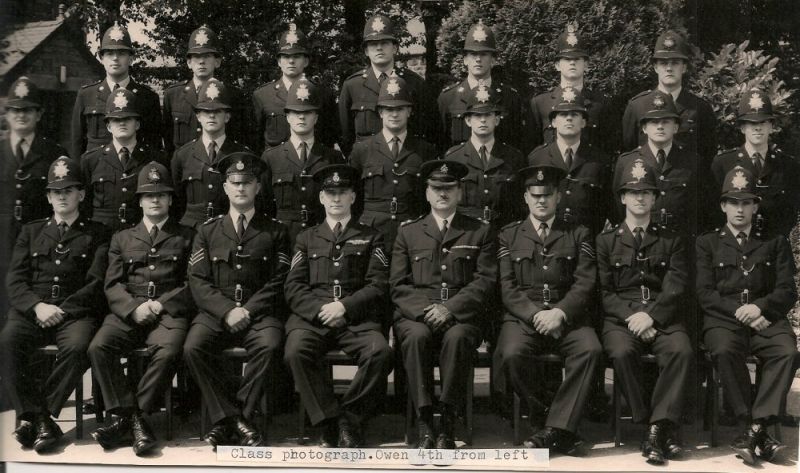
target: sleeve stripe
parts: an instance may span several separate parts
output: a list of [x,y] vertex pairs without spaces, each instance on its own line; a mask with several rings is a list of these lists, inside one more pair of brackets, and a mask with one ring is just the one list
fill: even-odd
[[295,268],[294,267],[303,259],[304,255],[303,252],[299,251],[294,255],[294,256],[291,261],[290,268],[290,270]]
[[375,248],[373,255],[377,257],[380,260],[384,267],[390,266],[389,265],[388,260],[385,255],[382,249],[383,248]]

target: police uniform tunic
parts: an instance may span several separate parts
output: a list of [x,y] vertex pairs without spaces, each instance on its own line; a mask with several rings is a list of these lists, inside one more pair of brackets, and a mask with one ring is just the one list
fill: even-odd
[[[745,244],[740,244],[727,225],[721,229],[703,234],[697,241],[697,299],[704,314],[703,331],[705,345],[717,365],[726,397],[737,416],[751,415],[755,419],[762,419],[781,415],[785,409],[786,396],[794,376],[798,355],[795,336],[786,315],[798,299],[794,278],[796,270],[791,248],[785,236],[764,237],[752,228]],[[754,304],[761,309],[761,315],[772,324],[758,332],[735,319],[735,311],[744,304]],[[760,383],[754,399],[751,390],[750,374],[744,359],[750,353],[760,358]]]
[[176,149],[200,136],[202,130],[196,116],[194,108],[198,101],[197,90],[194,81],[192,79],[169,86],[164,92],[163,123],[165,151],[171,156]]
[[[106,305],[102,290],[104,268],[107,256],[109,233],[107,228],[80,215],[60,238],[57,224],[54,217],[33,221],[23,226],[15,245],[7,279],[7,284],[12,307],[8,315],[8,320],[0,334],[0,374],[18,418],[32,420],[32,414],[46,411],[56,417],[90,363],[86,351],[97,326],[97,318],[103,313]],[[58,345],[59,353],[52,371],[42,385],[36,385],[29,364],[35,348],[49,343]],[[43,328],[38,325],[33,307],[40,302],[58,306],[66,313],[63,323],[51,328]]]
[[[289,246],[287,232],[284,226],[257,212],[248,224],[241,240],[237,236],[230,214],[218,217],[198,227],[189,263],[188,276],[189,285],[199,312],[193,320],[184,345],[183,358],[200,390],[213,424],[240,413],[246,418],[250,418],[258,405],[269,379],[268,372],[276,352],[282,346],[285,305],[283,299],[283,284],[289,265]],[[223,368],[224,360],[220,355],[223,349],[237,345],[247,349],[248,359],[242,380],[235,398],[230,392],[230,382]],[[251,323],[248,327],[234,334],[229,332],[224,321],[225,314],[238,306],[249,310]]]
[[164,163],[162,153],[139,141],[129,151],[130,155],[124,167],[114,145],[111,141],[103,146],[87,152],[80,158],[81,173],[83,177],[86,196],[83,202],[82,211],[91,216],[92,220],[102,223],[114,230],[133,227],[142,217],[138,196],[136,195],[137,177],[143,166],[152,161]]
[[547,164],[559,167],[568,172],[566,178],[560,181],[561,201],[557,204],[556,221],[583,225],[589,229],[592,236],[601,232],[607,218],[613,219],[613,194],[610,189],[611,183],[611,167],[610,158],[600,150],[582,141],[574,155],[572,166],[568,169],[557,143],[553,142],[538,147],[527,157],[528,165]]
[[520,208],[512,204],[514,200],[509,197],[515,188],[512,184],[515,173],[525,165],[525,159],[519,150],[496,140],[491,150],[488,165],[483,163],[471,140],[452,148],[446,153],[445,159],[456,161],[466,165],[469,169],[467,176],[462,179],[463,193],[462,199],[459,205],[459,211],[468,216],[489,221],[498,228],[508,223],[520,214]]
[[[633,234],[625,222],[597,236],[596,241],[598,272],[604,309],[606,313],[602,337],[603,346],[610,359],[632,411],[634,421],[654,423],[666,419],[679,425],[692,361],[694,357],[685,324],[693,324],[692,311],[683,307],[688,284],[687,261],[683,239],[676,234],[653,223],[646,228],[641,245],[637,250]],[[649,405],[645,399],[641,379],[641,355],[651,351],[656,357],[659,373]],[[640,311],[648,314],[654,321],[653,327],[659,332],[652,342],[644,342],[628,329],[626,318]]]
[[186,144],[176,151],[170,163],[171,173],[175,187],[175,203],[173,207],[180,220],[180,224],[188,226],[197,226],[211,218],[228,212],[228,200],[223,188],[223,183],[226,178],[224,174],[219,172],[215,167],[225,156],[234,152],[249,151],[247,147],[233,140],[230,136],[226,136],[225,142],[217,149],[217,156],[215,161],[211,162],[202,139],[198,138]]
[[[102,392],[106,409],[111,412],[120,408],[139,408],[146,412],[154,411],[173,375],[180,357],[190,317],[195,313],[194,305],[186,279],[186,270],[194,231],[168,218],[153,242],[143,222],[132,228],[120,231],[112,237],[105,280],[105,292],[111,310],[89,347],[88,352],[95,378]],[[134,395],[119,363],[119,357],[142,345],[146,346],[150,355],[150,360],[139,381]],[[137,307],[148,300],[158,301],[164,309],[152,325],[140,325],[133,320],[133,313]]]
[[307,150],[307,157],[305,163],[301,163],[296,149],[291,141],[287,141],[265,151],[260,158],[267,164],[266,170],[261,174],[262,209],[275,217],[288,227],[290,241],[293,244],[298,234],[324,219],[324,211],[319,201],[320,186],[314,182],[313,175],[317,170],[327,165],[344,163],[344,158],[340,153],[320,143],[315,139],[313,146]]
[[[796,158],[784,152],[773,144],[766,155],[762,157],[763,163],[761,174],[757,176],[757,188],[761,199],[758,212],[753,218],[754,226],[765,235],[782,235],[788,237],[797,220],[797,215],[800,210],[800,165]],[[717,197],[722,182],[729,171],[738,165],[756,174],[753,162],[746,149],[742,146],[722,153],[715,157],[711,166],[716,185]]]
[[[382,310],[388,294],[388,261],[380,232],[351,220],[336,239],[327,220],[303,232],[297,238],[292,267],[286,279],[285,292],[291,314],[286,325],[287,336],[285,358],[293,373],[295,384],[313,424],[341,415],[341,409],[363,418],[374,411],[383,395],[386,379],[393,365],[392,352],[381,330],[388,324],[388,313]],[[340,404],[328,379],[327,368],[318,363],[328,350],[340,348],[358,361],[358,368]],[[344,305],[347,326],[343,328],[325,327],[317,318],[322,306],[337,300]]]
[[[547,426],[575,432],[592,385],[593,378],[602,357],[602,349],[593,328],[593,313],[589,312],[595,293],[596,268],[592,237],[586,227],[560,221],[556,219],[545,241],[541,240],[530,218],[504,226],[498,238],[498,252],[501,296],[505,310],[502,327],[493,356],[494,387],[505,393],[508,381],[515,391],[531,405],[536,405],[542,383],[533,358],[537,354],[554,352],[561,354],[565,360],[566,375],[555,396],[548,415]],[[559,308],[567,315],[559,338],[542,335],[533,327],[532,318],[538,311]]]
[[[485,315],[487,310],[486,301],[494,294],[497,271],[495,234],[489,224],[456,212],[444,238],[433,215],[429,214],[400,226],[391,261],[390,282],[391,299],[396,308],[394,312],[394,331],[399,341],[408,382],[408,391],[417,409],[433,405],[433,366],[438,359],[442,383],[440,401],[452,406],[460,405],[464,402],[465,384],[470,378],[475,351],[481,343],[483,330],[488,324]],[[433,334],[428,325],[423,322],[424,308],[432,303],[445,305],[457,322],[443,333]]]
[[350,156],[350,165],[356,168],[361,179],[363,202],[364,209],[360,217],[360,222],[378,229],[382,234],[387,254],[390,254],[400,223],[426,211],[426,202],[420,197],[424,195],[423,184],[419,182],[419,168],[424,162],[436,159],[435,148],[430,144],[409,134],[403,142],[396,161],[382,132],[377,134],[355,145]]
[[[79,89],[73,110],[71,124],[71,156],[77,160],[87,151],[106,145],[111,141],[112,137],[106,126],[105,116],[107,100],[112,91],[109,87],[108,80],[104,79]],[[159,96],[146,86],[131,80],[125,88],[137,95],[137,109],[141,116],[140,121],[141,127],[137,134],[142,142],[148,144],[156,149],[162,149],[161,132],[160,128],[161,120],[161,110]]]
[[[437,100],[439,115],[443,131],[443,142],[440,148],[444,150],[469,140],[471,136],[471,129],[465,124],[464,115],[468,106],[472,89],[466,77],[463,81],[445,87],[441,92]],[[492,95],[492,99],[497,100],[497,104],[502,110],[501,114],[502,120],[496,131],[497,139],[521,149],[522,131],[524,126],[518,90],[498,80],[493,79],[491,87],[496,89],[497,95]]]

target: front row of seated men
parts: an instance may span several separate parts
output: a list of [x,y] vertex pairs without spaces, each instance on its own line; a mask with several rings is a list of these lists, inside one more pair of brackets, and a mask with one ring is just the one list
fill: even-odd
[[[350,165],[331,164],[314,173],[326,219],[298,235],[292,254],[286,227],[254,210],[264,163],[248,151],[229,154],[217,165],[231,209],[194,230],[168,219],[173,189],[168,169],[156,161],[141,168],[137,189],[144,218],[137,225],[110,236],[106,227],[83,219],[78,208],[85,195],[77,163],[62,156],[49,169],[47,194],[54,216],[27,224],[17,240],[7,281],[13,307],[0,337],[1,375],[20,424],[13,434],[23,446],[41,453],[51,449],[63,434],[53,420],[90,363],[109,411],[116,419],[91,434],[105,448],[130,445],[138,456],[150,452],[157,442],[143,415],[155,410],[182,357],[198,386],[213,426],[202,438],[211,445],[265,446],[267,440],[252,421],[282,352],[311,423],[322,427],[321,446],[350,448],[364,445],[363,423],[377,411],[394,358],[385,336],[390,311],[418,424],[420,448],[454,448],[455,413],[464,403],[475,351],[487,330],[487,306],[498,282],[504,313],[494,356],[494,384],[502,392],[509,387],[528,403],[534,433],[524,444],[575,456],[586,452],[576,428],[604,351],[610,358],[635,421],[649,424],[641,450],[649,463],[660,464],[682,452],[677,433],[693,355],[682,300],[690,292],[686,240],[649,220],[657,188],[654,170],[641,158],[627,163],[617,190],[626,211],[625,221],[593,238],[587,228],[555,219],[564,169],[548,165],[533,165],[518,172],[530,218],[507,225],[495,236],[491,225],[458,212],[466,166],[450,160],[427,161],[420,170],[431,212],[400,226],[390,259],[380,232],[351,218],[358,175]],[[748,427],[731,445],[747,464],[776,459],[784,446],[767,434],[766,427],[781,415],[797,359],[794,337],[785,315],[797,298],[791,249],[785,237],[764,237],[751,226],[759,201],[752,172],[739,166],[726,175],[720,205],[728,224],[697,239],[697,298],[704,315],[703,342],[718,366],[729,402]],[[543,406],[534,355],[554,352],[563,355],[566,375],[551,406]],[[340,401],[319,360],[329,349],[341,349],[357,361],[358,371]],[[151,358],[135,390],[125,377],[119,359],[144,344]],[[54,342],[60,350],[52,373],[41,382],[29,368],[36,346]],[[222,352],[233,345],[247,350],[247,367],[237,386],[229,378]],[[642,353],[654,353],[660,373],[649,401],[640,382]],[[752,401],[745,358],[749,352],[759,356],[762,380]],[[591,306],[598,288],[606,316],[600,340],[593,329]],[[434,398],[433,367],[438,364],[442,387],[438,400]],[[442,416],[434,426],[434,409]]]

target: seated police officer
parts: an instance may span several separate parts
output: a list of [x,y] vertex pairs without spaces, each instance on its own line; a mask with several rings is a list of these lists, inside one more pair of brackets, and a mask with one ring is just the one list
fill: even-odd
[[[254,204],[261,186],[257,178],[266,165],[250,152],[236,152],[226,156],[217,166],[217,171],[226,175],[223,187],[230,203],[229,213],[211,219],[197,229],[188,271],[189,285],[199,313],[192,321],[184,346],[184,360],[202,395],[203,402],[214,425],[202,438],[214,448],[218,445],[261,446],[265,441],[251,420],[268,384],[270,368],[283,339],[284,303],[283,290],[284,280],[290,266],[287,231],[284,226],[256,211]],[[232,346],[242,346],[247,352],[246,366],[236,395],[231,392],[233,386],[221,351]]]
[[[301,233],[295,243],[295,252],[285,286],[286,297],[291,313],[286,325],[287,336],[285,358],[293,373],[296,387],[313,424],[323,424],[322,447],[352,448],[361,445],[363,439],[360,430],[361,421],[373,413],[384,392],[386,377],[391,370],[392,362],[391,350],[381,330],[384,325],[383,301],[388,294],[388,260],[384,252],[381,232],[352,219],[350,210],[356,198],[353,188],[358,181],[355,168],[345,165],[328,165],[316,172],[313,177],[322,184],[319,199],[325,209],[325,221]],[[318,362],[328,350],[340,348],[358,361],[358,369],[340,404],[336,397],[325,367]]]
[[[688,285],[687,262],[683,240],[678,234],[659,226],[651,220],[651,210],[656,201],[657,186],[654,169],[643,159],[634,159],[621,169],[618,192],[627,214],[622,223],[597,236],[596,243],[599,280],[605,313],[602,341],[632,412],[633,421],[639,423],[649,422],[641,452],[651,464],[663,464],[666,458],[678,455],[682,451],[675,433],[680,422],[693,354],[685,323],[682,314],[687,311],[680,304]],[[641,380],[643,369],[640,356],[648,352],[655,354],[659,372],[648,408]]]
[[[48,173],[47,196],[55,214],[51,217],[33,221],[23,226],[15,245],[7,279],[11,308],[7,321],[0,335],[0,376],[20,423],[13,436],[25,448],[33,448],[38,454],[47,451],[64,435],[51,416],[56,416],[90,364],[86,352],[97,325],[97,317],[103,313],[105,304],[102,292],[103,273],[108,246],[109,231],[103,225],[90,221],[79,212],[79,203],[85,197],[77,162],[63,156],[52,163]],[[52,370],[42,385],[31,373],[30,361],[37,351],[33,348],[55,343],[59,351]]]
[[[115,233],[111,241],[105,281],[105,292],[111,310],[88,348],[94,376],[101,390],[107,412],[119,416],[111,425],[98,428],[92,435],[105,450],[120,445],[132,445],[135,453],[140,456],[155,446],[156,439],[141,413],[153,412],[165,389],[169,389],[180,356],[188,325],[187,317],[193,313],[194,305],[186,280],[186,268],[194,232],[168,216],[172,200],[172,184],[167,168],[153,161],[143,167],[138,176],[137,194],[144,218],[135,227]],[[134,393],[131,388],[138,380],[127,381],[119,358],[143,344],[151,357]]]
[[[747,428],[730,446],[747,464],[755,465],[757,456],[766,461],[775,461],[786,447],[767,433],[767,425],[777,422],[785,407],[785,400],[794,376],[798,355],[795,337],[786,315],[798,299],[794,280],[795,266],[790,245],[786,237],[780,234],[764,235],[754,227],[753,218],[759,211],[760,197],[756,194],[757,176],[747,168],[737,166],[726,173],[719,205],[726,216],[726,226],[697,238],[697,298],[704,314],[703,337],[706,346],[717,366],[726,397],[736,415],[747,423]],[[759,358],[760,382],[753,398],[749,372],[744,359],[750,353]]]
[[[391,261],[390,283],[392,300],[396,307],[394,314],[394,331],[398,338],[408,382],[408,390],[417,414],[419,436],[418,448],[455,449],[453,436],[456,407],[465,403],[466,383],[473,383],[471,377],[473,360],[486,328],[486,302],[493,294],[496,277],[495,235],[488,223],[456,212],[462,191],[461,180],[467,173],[467,166],[455,161],[440,160],[426,162],[420,169],[421,180],[427,183],[426,196],[432,211],[400,226]],[[438,359],[441,382],[440,408],[441,424],[438,437],[433,434],[433,366]]]
[[[531,425],[538,431],[524,443],[527,448],[549,448],[568,454],[579,455],[585,453],[576,431],[602,355],[602,349],[593,328],[592,312],[596,277],[595,254],[591,235],[586,227],[556,219],[556,209],[561,198],[558,186],[567,173],[560,166],[537,165],[521,169],[518,174],[524,185],[524,199],[529,208],[529,218],[506,225],[500,233],[498,251],[501,295],[505,311],[502,326],[493,357],[495,384],[500,392],[505,392],[507,382],[529,404]],[[541,417],[541,374],[537,374],[534,356],[543,353],[559,353],[565,358],[565,375],[550,407],[546,423]]]

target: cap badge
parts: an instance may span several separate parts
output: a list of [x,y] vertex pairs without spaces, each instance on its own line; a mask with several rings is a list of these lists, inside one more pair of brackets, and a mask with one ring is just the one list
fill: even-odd
[[341,182],[340,181],[341,179],[338,173],[339,172],[334,172],[332,177],[332,181],[335,183]]
[[750,107],[753,111],[757,111],[764,107],[764,103],[761,97],[758,92],[753,92],[748,103]]
[[201,29],[197,34],[195,37],[195,44],[198,46],[203,46],[208,43],[209,39],[205,29]]
[[633,167],[631,171],[631,176],[635,179],[640,181],[640,180],[644,179],[647,173],[642,160],[636,160]]
[[122,109],[128,106],[128,100],[125,96],[124,92],[120,91],[115,95],[113,102],[115,107],[121,109]]
[[449,169],[446,164],[444,164],[440,167],[440,171],[443,173],[447,174],[449,171]]
[[66,161],[62,159],[63,160],[58,160],[54,166],[53,171],[54,176],[58,179],[62,179],[68,175],[69,171]]
[[562,97],[565,102],[573,103],[576,99],[576,94],[574,89],[571,88],[567,88],[563,90]]
[[298,41],[299,39],[296,33],[296,25],[293,23],[289,25],[289,30],[286,35],[285,40],[286,45],[290,47],[294,46]]
[[395,96],[400,92],[400,88],[399,84],[397,80],[393,78],[394,79],[390,79],[389,83],[387,85],[387,91],[390,95]]
[[245,165],[243,161],[240,161],[236,163],[236,169],[240,171],[244,170],[245,166]]
[[380,17],[376,17],[371,24],[371,28],[374,32],[378,32],[378,33],[382,32],[385,28],[386,26],[385,24]]
[[656,96],[653,101],[654,108],[655,107],[659,109],[664,107],[665,103],[665,102],[662,97],[658,96]]
[[111,29],[109,33],[109,38],[115,41],[121,41],[124,37],[124,33],[122,29],[117,25],[114,25]]
[[29,89],[27,84],[23,81],[19,81],[16,86],[14,90],[14,94],[19,98],[23,98],[27,96],[29,92]]
[[544,179],[544,175],[543,171],[539,170],[536,177],[538,181],[543,181]]
[[472,36],[474,40],[478,42],[482,42],[486,41],[487,37],[487,33],[482,24],[478,24],[474,31],[473,32]]
[[577,27],[575,23],[569,23],[567,26],[567,32],[570,33],[574,33],[577,31]]
[[152,167],[149,172],[148,177],[150,181],[157,182],[161,179],[161,177],[157,169],[158,168]]
[[672,37],[668,37],[664,39],[663,45],[666,49],[670,49],[674,47],[675,46],[675,42],[673,38]]
[[296,96],[298,100],[304,101],[308,100],[310,96],[310,92],[308,87],[306,84],[302,83],[298,86],[298,89],[296,95]]
[[737,171],[730,181],[733,187],[740,191],[748,186],[748,181],[745,175],[742,171]]
[[487,87],[482,85],[478,89],[476,93],[476,97],[479,102],[484,103],[488,102],[490,97],[489,94],[488,89]]
[[578,43],[578,39],[577,35],[573,32],[568,32],[566,39],[567,44],[570,46],[575,47]]
[[206,96],[212,101],[219,97],[220,93],[219,89],[216,84],[212,82],[212,83],[208,85],[206,92]]

